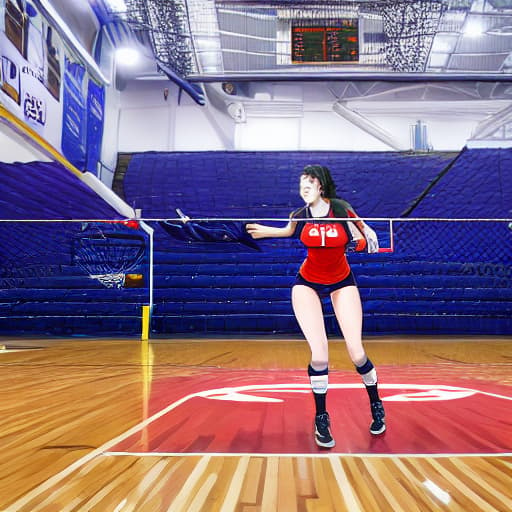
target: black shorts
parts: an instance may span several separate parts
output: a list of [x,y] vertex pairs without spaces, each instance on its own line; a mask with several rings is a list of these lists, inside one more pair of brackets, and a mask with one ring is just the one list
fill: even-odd
[[333,292],[339,289],[349,286],[357,286],[355,279],[351,271],[348,276],[344,279],[338,282],[331,284],[323,284],[311,282],[306,280],[298,273],[295,280],[294,285],[302,285],[307,286],[315,290],[320,297],[327,297]]

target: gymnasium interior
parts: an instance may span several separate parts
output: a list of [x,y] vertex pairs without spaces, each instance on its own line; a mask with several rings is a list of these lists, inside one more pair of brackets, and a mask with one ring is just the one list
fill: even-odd
[[[4,392],[1,410],[0,510],[16,512],[58,511],[215,511],[254,512],[507,511],[512,509],[512,338],[512,1],[500,0],[0,0],[0,371]],[[379,252],[348,252],[363,307],[363,342],[377,369],[388,421],[384,435],[369,434],[367,404],[331,303],[323,300],[325,327],[330,341],[329,390],[336,447],[326,451],[315,446],[312,433],[313,402],[306,370],[310,354],[292,307],[291,289],[306,252],[298,237],[253,239],[245,227],[254,222],[283,227],[302,204],[298,180],[308,164],[329,167],[338,193],[378,235]]]

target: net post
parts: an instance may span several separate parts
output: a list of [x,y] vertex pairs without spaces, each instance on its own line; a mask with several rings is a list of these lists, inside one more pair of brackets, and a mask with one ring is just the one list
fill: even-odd
[[143,305],[142,308],[142,324],[141,341],[148,341],[149,337],[150,312],[150,306],[148,305]]
[[389,219],[389,226],[390,240],[390,244],[391,252],[394,252],[394,236],[393,223],[393,219]]

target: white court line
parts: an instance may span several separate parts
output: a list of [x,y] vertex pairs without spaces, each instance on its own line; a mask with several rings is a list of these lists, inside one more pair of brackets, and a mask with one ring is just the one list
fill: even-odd
[[[28,503],[60,482],[70,474],[98,456],[107,454],[110,448],[123,441],[189,400],[196,397],[208,398],[212,396],[233,393],[238,393],[242,391],[266,391],[278,389],[283,391],[310,388],[309,383],[299,384],[266,384],[233,386],[207,390],[190,394],[174,402],[145,420],[93,450],[36,487],[5,509],[4,512],[16,512]],[[382,383],[380,389],[438,389],[454,391],[459,390],[472,391],[480,394],[480,390],[435,384],[390,384]],[[362,384],[347,383],[349,384],[333,383],[329,388],[334,389],[361,388]],[[512,397],[483,393],[499,398],[512,400]],[[511,454],[492,454],[492,456],[508,456]],[[211,455],[206,452],[195,455],[204,456]],[[284,456],[279,454],[268,454],[268,456]],[[309,456],[323,456],[320,454],[309,454]],[[121,452],[111,452],[121,456]],[[446,454],[446,456],[458,456],[454,454]],[[262,454],[254,454],[254,456],[265,456]],[[179,454],[179,456],[186,456],[190,454]],[[400,453],[391,456],[399,457]],[[484,456],[479,453],[473,456]],[[137,456],[142,456],[137,451]],[[306,456],[301,454],[297,456]],[[235,454],[238,456],[243,454]]]
[[8,353],[21,352],[26,352],[36,350],[43,350],[40,348],[20,349],[12,349],[6,348],[8,349],[0,349],[0,355]]
[[339,452],[321,453],[270,453],[248,452],[233,453],[215,452],[188,452],[184,453],[178,452],[124,452],[108,451],[101,454],[102,456],[111,457],[133,456],[134,457],[195,457],[205,456],[220,457],[265,457],[294,458],[298,457],[305,458],[321,458],[344,457],[369,458],[399,458],[403,457],[412,458],[439,458],[462,457],[512,457],[512,452],[480,453],[446,453],[442,454],[436,453],[365,453]]
[[42,494],[88,462],[101,455],[114,445],[121,442],[130,436],[138,432],[160,417],[163,416],[183,403],[200,394],[196,393],[186,396],[179,400],[171,404],[157,413],[118,436],[108,441],[96,449],[90,452],[44,482],[19,499],[4,510],[4,512],[16,512],[28,503]]

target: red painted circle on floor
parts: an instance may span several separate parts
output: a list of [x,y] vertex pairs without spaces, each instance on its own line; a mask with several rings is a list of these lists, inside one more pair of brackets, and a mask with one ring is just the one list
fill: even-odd
[[[291,371],[233,371],[209,369],[192,376],[166,378],[153,382],[147,406],[148,414],[147,425],[114,447],[110,451],[184,453],[247,453],[306,454],[320,452],[313,440],[313,400],[305,372]],[[429,370],[419,371],[417,367],[412,371],[402,369],[379,371],[381,397],[385,406],[387,430],[383,435],[374,436],[368,431],[371,420],[368,397],[356,373],[331,371],[327,401],[336,445],[330,452],[352,454],[479,454],[512,453],[512,387],[454,374],[449,379],[429,377]]]

